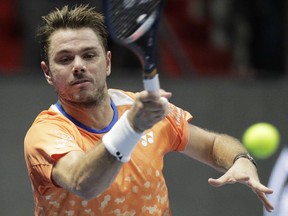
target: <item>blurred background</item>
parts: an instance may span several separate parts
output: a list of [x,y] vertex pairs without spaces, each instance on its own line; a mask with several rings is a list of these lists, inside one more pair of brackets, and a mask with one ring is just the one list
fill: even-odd
[[[288,59],[287,30],[288,26],[287,21],[288,3],[283,0],[168,0],[161,23],[158,38],[158,63],[162,88],[174,92],[171,102],[191,112],[194,117],[193,123],[208,129],[229,134],[239,139],[247,127],[257,122],[269,122],[279,129],[281,136],[281,143],[277,152],[271,157],[265,160],[258,160],[260,177],[263,183],[267,184],[274,164],[283,146],[288,143],[287,127],[288,107],[287,65]],[[36,116],[40,111],[47,108],[57,100],[54,91],[46,82],[40,67],[40,53],[38,44],[35,38],[35,30],[40,21],[40,17],[56,7],[85,3],[95,6],[98,11],[102,11],[101,1],[53,0],[1,0],[0,5],[0,67],[1,125],[0,147],[1,151],[0,166],[1,170],[0,187],[2,195],[0,199],[0,216],[33,215],[34,204],[30,185],[23,156],[23,140],[26,132]],[[166,157],[164,170],[170,194],[172,213],[177,216],[209,216],[213,215],[230,216],[261,216],[263,211],[261,204],[250,190],[242,185],[231,185],[220,188],[213,188],[207,183],[208,177],[219,177],[219,173],[210,168],[176,153],[171,153]],[[112,76],[107,80],[110,87],[133,91],[142,90],[141,73],[141,66],[135,55],[125,48],[110,42],[113,57],[112,66]]]

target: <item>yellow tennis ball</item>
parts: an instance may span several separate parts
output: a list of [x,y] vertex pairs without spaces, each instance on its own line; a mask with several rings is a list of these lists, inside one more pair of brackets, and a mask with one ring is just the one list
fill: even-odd
[[280,136],[279,132],[276,127],[268,123],[264,123],[260,122],[262,123],[257,123],[251,126],[244,132],[242,140],[243,143],[251,155],[252,155],[256,158],[261,159],[265,159],[273,155],[276,151],[279,145],[280,140]]

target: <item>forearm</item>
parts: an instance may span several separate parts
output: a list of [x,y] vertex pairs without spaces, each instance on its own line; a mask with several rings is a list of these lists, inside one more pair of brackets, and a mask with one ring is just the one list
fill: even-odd
[[233,164],[233,162],[236,156],[240,153],[247,152],[247,151],[240,141],[233,137],[223,134],[215,134],[215,140],[214,138],[213,148],[211,152],[211,157],[213,166],[217,169],[221,171],[227,171]]
[[190,124],[188,128],[188,132],[189,136],[188,143],[183,153],[187,155],[192,158],[193,158],[214,168],[221,171],[225,171],[231,167],[234,159],[237,154],[242,153],[247,151],[242,144],[236,139],[228,135],[215,133]]
[[55,183],[71,192],[76,194],[86,199],[90,199],[100,194],[108,188],[115,179],[119,171],[123,164],[107,151],[103,144],[99,144],[96,148],[86,154],[79,152],[71,152],[58,162],[54,167],[52,176]]
[[87,164],[81,162],[82,168],[78,172],[78,186],[81,192],[91,197],[101,194],[104,191],[110,186],[115,179],[119,172],[121,167],[122,167],[123,163],[119,161],[116,157],[110,154],[105,147],[101,143],[101,145],[97,147],[93,153],[87,155],[86,162],[87,160]]

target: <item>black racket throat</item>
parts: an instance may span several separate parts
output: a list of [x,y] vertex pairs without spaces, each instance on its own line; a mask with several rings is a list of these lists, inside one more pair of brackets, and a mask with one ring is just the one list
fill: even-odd
[[156,66],[156,49],[157,45],[156,43],[157,31],[165,2],[164,0],[104,0],[103,4],[107,27],[111,38],[114,42],[127,47],[137,55],[143,67],[143,80],[151,80],[151,82],[144,82],[144,88],[145,86],[152,91],[158,91],[159,86],[158,81],[158,76]]
[[145,34],[146,30],[147,32],[159,16],[162,1],[158,0],[104,0],[104,11],[106,15],[107,25],[113,39],[119,40],[125,43],[129,43],[133,42],[138,39],[138,37]]

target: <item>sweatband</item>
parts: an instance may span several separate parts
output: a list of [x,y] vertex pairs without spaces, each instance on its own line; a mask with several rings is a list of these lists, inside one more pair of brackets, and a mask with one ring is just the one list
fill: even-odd
[[138,133],[134,131],[129,122],[127,116],[128,111],[126,111],[115,124],[108,133],[107,133],[102,137],[102,141],[107,150],[119,160],[124,163],[129,161],[134,148],[138,142],[141,137],[143,133]]

